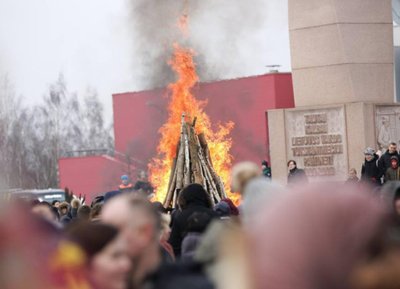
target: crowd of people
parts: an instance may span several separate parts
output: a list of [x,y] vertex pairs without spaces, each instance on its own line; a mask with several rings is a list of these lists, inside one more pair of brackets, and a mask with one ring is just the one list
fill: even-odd
[[[378,187],[385,183],[392,181],[400,181],[399,155],[396,143],[392,142],[389,145],[387,150],[383,154],[380,150],[376,151],[370,147],[366,148],[364,152],[365,159],[362,165],[361,170],[361,176],[360,181],[367,183],[375,187]],[[349,181],[358,181],[356,174],[358,174],[354,168],[349,171]]]
[[[237,199],[224,198],[212,208],[209,194],[201,184],[191,183],[180,191],[175,208],[165,208],[161,202],[150,202],[154,190],[143,175],[133,186],[127,176],[122,177],[118,193],[94,198],[89,206],[77,198],[69,202],[2,203],[0,223],[0,288],[108,289],[209,288],[249,289],[324,288],[379,289],[400,287],[400,183],[394,177],[393,149],[379,157],[370,149],[366,149],[362,175],[368,181],[362,184],[349,182],[335,186],[309,184],[304,173],[292,159],[288,164],[290,181],[294,179],[299,186],[283,186],[271,181],[271,171],[266,160],[259,165],[251,162],[236,163],[231,172],[231,189],[240,196],[240,205]],[[384,177],[385,185],[376,189],[376,183]],[[376,167],[370,166],[373,161]]]

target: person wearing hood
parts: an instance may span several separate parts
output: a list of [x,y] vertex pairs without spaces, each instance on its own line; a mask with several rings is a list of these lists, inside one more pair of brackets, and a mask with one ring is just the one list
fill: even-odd
[[364,152],[365,160],[362,166],[361,171],[361,181],[369,184],[376,185],[380,185],[381,183],[380,179],[381,175],[380,170],[377,163],[379,157],[378,156],[375,152],[375,150],[369,147],[367,148],[366,148]]
[[392,156],[390,160],[391,160],[391,166],[386,170],[385,175],[385,182],[392,181],[399,181],[400,179],[400,169],[398,165],[398,157],[394,156]]
[[219,216],[212,209],[208,194],[204,189],[202,185],[194,183],[188,185],[182,189],[180,193],[184,206],[181,211],[178,211],[176,216],[172,225],[171,234],[169,241],[173,248],[175,256],[178,257],[181,255],[181,246],[188,220],[194,213],[203,213],[208,214],[211,218],[216,218]]

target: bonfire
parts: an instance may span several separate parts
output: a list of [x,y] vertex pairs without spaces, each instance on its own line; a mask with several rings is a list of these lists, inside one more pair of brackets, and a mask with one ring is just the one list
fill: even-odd
[[[229,152],[232,144],[229,134],[235,124],[231,122],[216,125],[213,130],[209,116],[203,111],[207,101],[198,101],[190,90],[198,83],[198,77],[194,60],[195,53],[192,49],[183,47],[175,42],[173,56],[169,64],[177,76],[177,81],[167,86],[171,96],[168,108],[168,121],[160,128],[161,138],[157,148],[158,156],[153,161],[150,167],[150,179],[156,190],[156,200],[163,202],[165,207],[175,207],[177,195],[184,185],[194,182],[203,185],[210,195],[210,200],[213,204],[226,196],[230,197],[234,202],[238,203],[238,196],[230,193],[229,179],[232,157]],[[185,36],[188,32],[188,19],[187,8],[178,22],[178,26]]]
[[225,190],[222,181],[215,171],[213,167],[207,142],[203,133],[197,135],[194,128],[196,123],[196,118],[194,118],[193,122],[187,122],[184,112],[181,118],[181,124],[180,139],[177,148],[176,158],[174,158],[168,188],[168,192],[164,202],[164,207],[175,207],[177,203],[178,192],[185,186],[192,183],[202,184],[205,189],[209,194],[210,201],[213,206],[223,198],[226,198]]

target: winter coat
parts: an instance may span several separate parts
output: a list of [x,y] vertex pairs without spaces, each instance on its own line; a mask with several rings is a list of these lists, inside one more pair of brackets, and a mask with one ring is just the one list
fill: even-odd
[[181,251],[181,259],[184,261],[193,261],[196,250],[202,238],[202,233],[193,232],[189,232],[184,238],[182,242]]
[[78,208],[71,208],[71,219],[73,219],[77,218],[77,216]]
[[60,223],[64,225],[64,226],[68,224],[72,221],[72,218],[68,215],[70,214],[67,214],[63,216],[60,218]]
[[140,288],[163,289],[214,289],[215,287],[211,281],[207,277],[204,271],[202,264],[193,262],[184,262],[186,263],[165,264],[161,265],[155,272],[147,277]]
[[303,169],[300,169],[296,167],[295,168],[289,171],[288,178],[288,184],[293,184],[301,182],[306,183],[308,182],[308,179]]
[[213,218],[218,218],[217,214],[211,209],[208,196],[201,185],[197,184],[191,184],[182,190],[183,198],[185,203],[185,207],[181,212],[177,212],[174,218],[172,226],[171,231],[169,242],[172,246],[176,257],[180,256],[181,252],[181,245],[186,229],[187,221],[192,214],[196,212],[209,214]]
[[262,172],[264,176],[270,178],[272,177],[271,172],[271,168],[267,167],[262,171]]
[[399,181],[400,179],[400,168],[394,169],[391,167],[390,167],[386,170],[385,177],[385,182],[390,181]]
[[394,155],[395,156],[398,158],[400,158],[398,153],[396,150],[394,153],[390,154],[389,151],[386,151],[380,158],[378,162],[378,166],[380,171],[380,175],[379,178],[385,174],[387,170],[387,169],[391,167],[391,159]]
[[362,164],[361,173],[361,181],[376,185],[380,185],[380,180],[381,174],[377,164],[378,156],[374,153],[374,158],[370,161],[365,160],[363,166]]

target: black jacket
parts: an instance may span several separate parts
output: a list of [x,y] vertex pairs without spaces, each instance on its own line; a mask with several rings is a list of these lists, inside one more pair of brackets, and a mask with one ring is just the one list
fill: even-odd
[[296,166],[295,168],[289,171],[288,178],[288,184],[292,184],[300,182],[307,183],[308,181],[308,179],[303,169],[298,169]]
[[186,232],[187,221],[192,214],[196,212],[209,214],[213,218],[217,218],[218,216],[211,208],[208,195],[204,190],[201,185],[196,184],[192,184],[182,190],[183,197],[185,204],[184,208],[181,212],[177,212],[173,222],[169,242],[172,246],[176,257],[180,256],[181,252],[181,244],[184,236]]
[[374,153],[374,158],[370,161],[365,160],[363,166],[362,164],[361,173],[361,181],[366,182],[371,184],[380,185],[380,181],[381,173],[380,169],[377,164],[378,156]]

